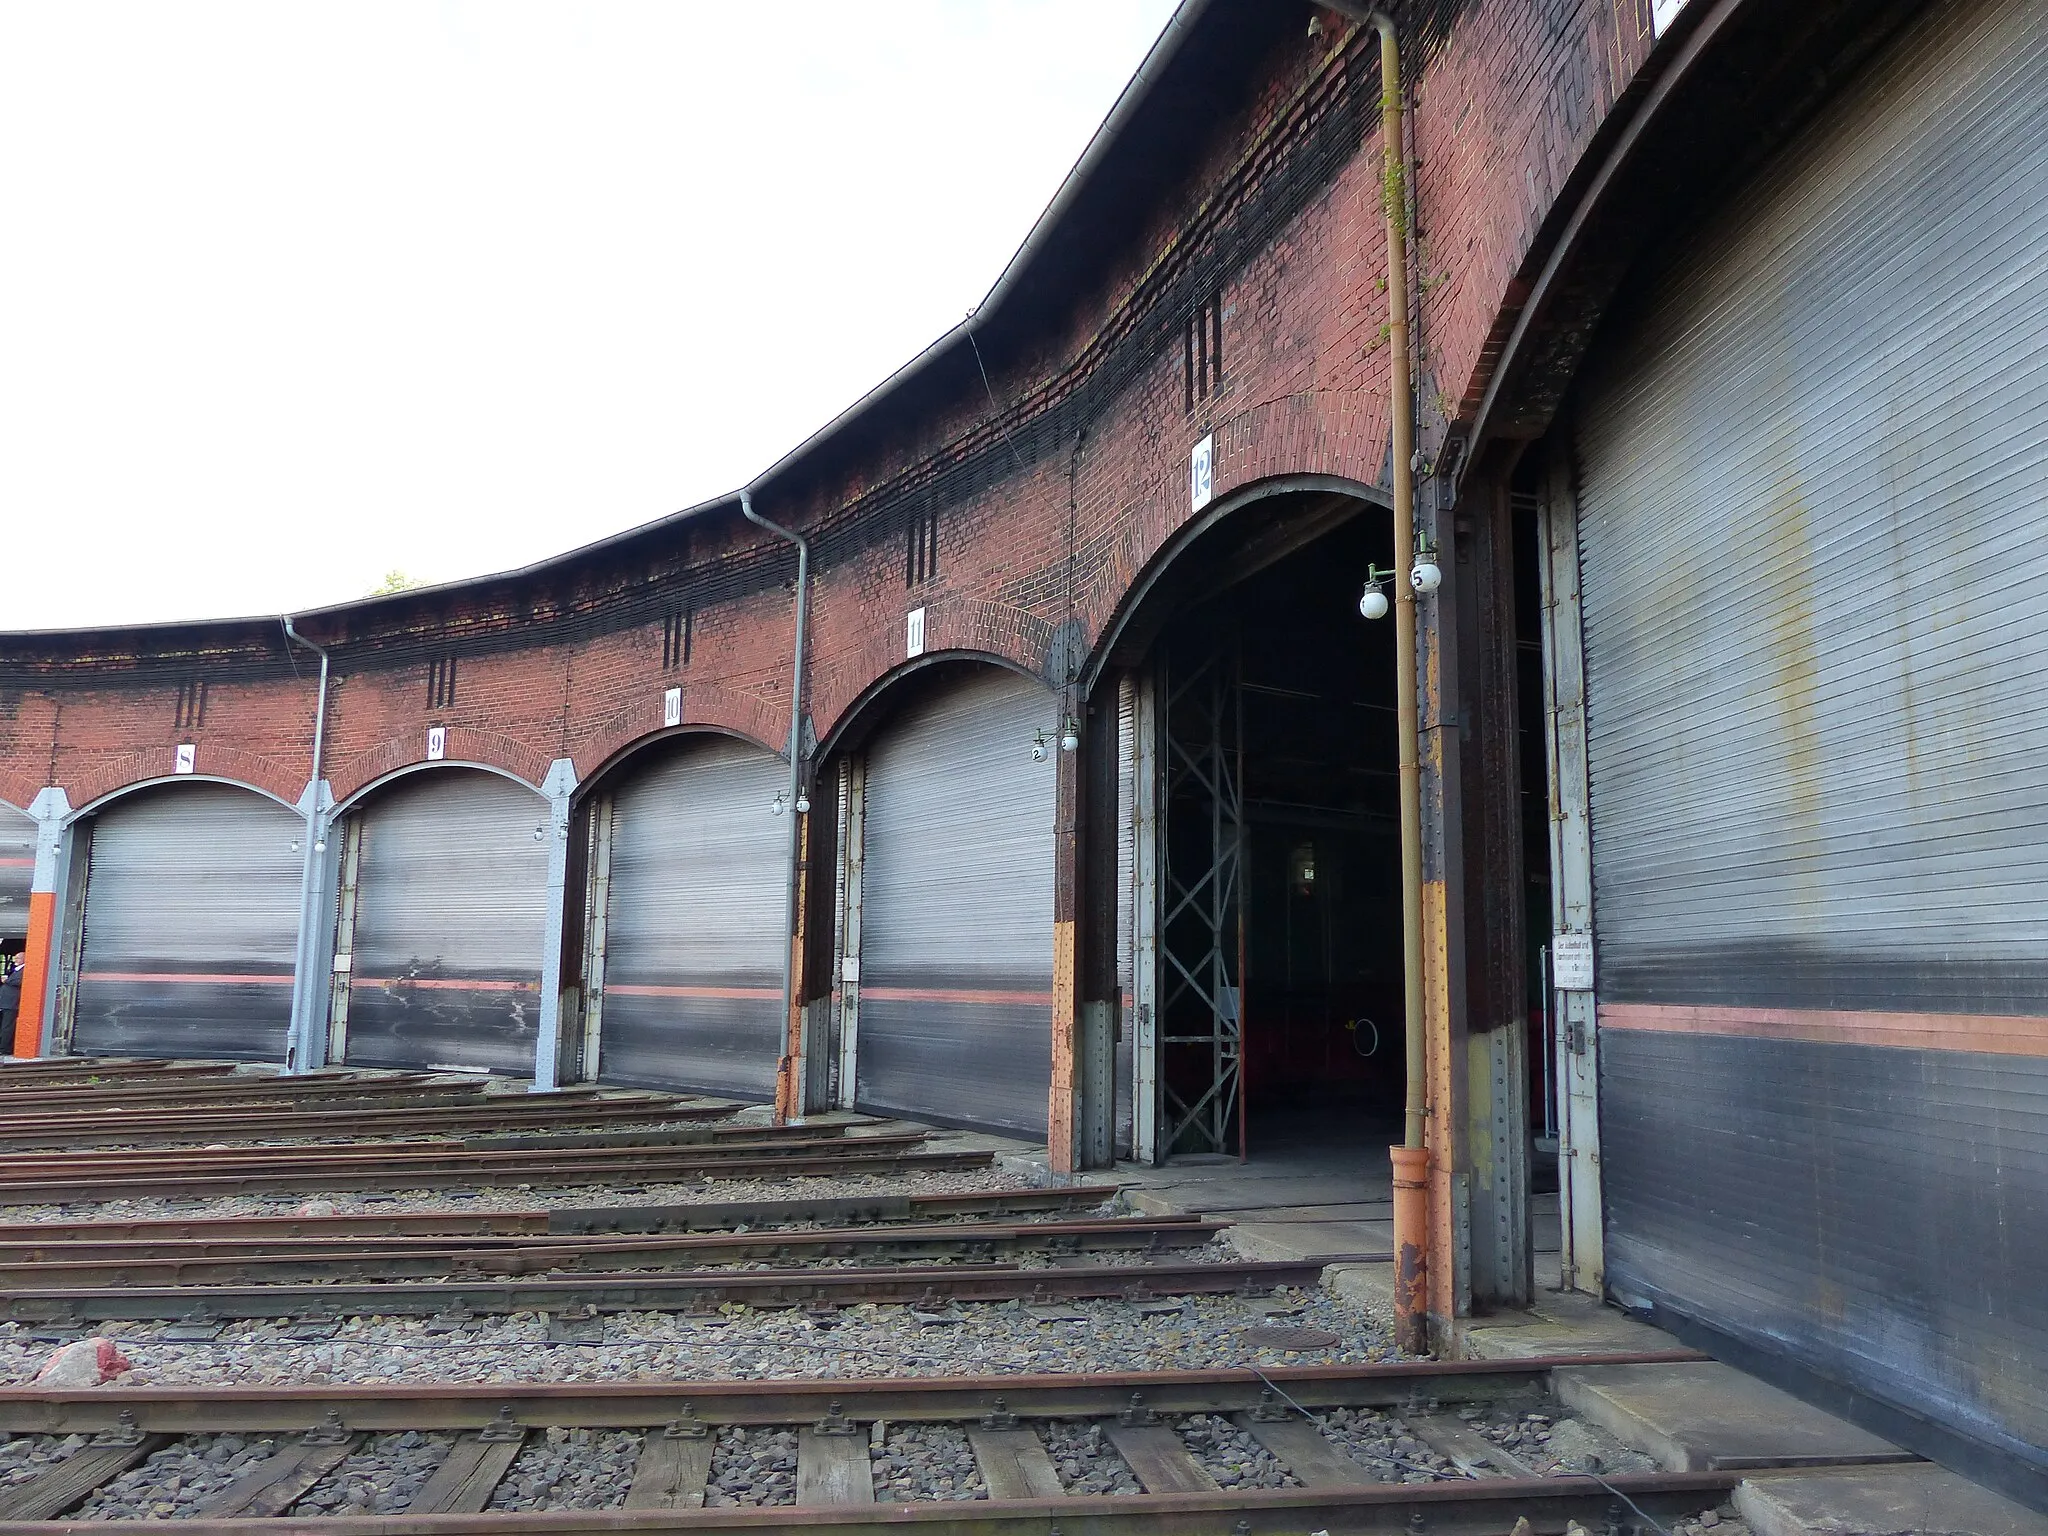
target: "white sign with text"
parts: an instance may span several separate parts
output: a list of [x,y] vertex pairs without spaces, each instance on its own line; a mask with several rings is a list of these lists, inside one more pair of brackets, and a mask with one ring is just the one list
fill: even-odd
[[1594,989],[1594,951],[1592,934],[1583,932],[1567,932],[1554,935],[1552,946],[1552,984],[1559,991],[1590,991]]

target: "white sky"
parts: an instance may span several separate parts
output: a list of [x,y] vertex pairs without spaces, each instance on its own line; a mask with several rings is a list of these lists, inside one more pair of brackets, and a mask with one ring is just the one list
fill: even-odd
[[329,0],[0,0],[0,630],[283,611],[364,595],[392,567],[433,582],[519,565],[732,489],[760,471],[962,317],[991,285],[1172,11],[1173,0],[794,0],[770,5],[687,0]]

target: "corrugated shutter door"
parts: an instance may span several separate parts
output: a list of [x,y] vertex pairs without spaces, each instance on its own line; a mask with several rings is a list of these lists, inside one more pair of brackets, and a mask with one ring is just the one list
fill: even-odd
[[716,738],[694,743],[631,779],[614,797],[600,1071],[603,1080],[646,1086],[685,1088],[750,1099],[772,1099],[782,1043],[781,992],[790,822],[770,810],[789,773],[783,760],[755,746]]
[[1683,261],[1653,274],[1626,331],[1591,379],[1578,440],[1609,1283],[1623,1297],[1651,1300],[2041,1464],[2048,1433],[2048,1047],[2048,656],[2048,33],[2035,6],[1937,3],[1686,245]]
[[282,1061],[288,1031],[303,854],[294,847],[305,826],[295,811],[253,791],[204,782],[142,791],[114,802],[94,818],[71,1046],[80,1053]]
[[548,859],[546,802],[532,790],[498,774],[452,768],[415,774],[369,804],[363,819],[345,1058],[352,1063],[395,1067],[484,1069],[514,1075],[531,1074],[537,1037]]
[[1137,764],[1136,713],[1137,691],[1135,678],[1127,674],[1120,679],[1118,701],[1118,756],[1116,826],[1117,852],[1117,904],[1116,971],[1119,994],[1119,1033],[1115,1055],[1114,1148],[1119,1159],[1134,1156],[1135,929],[1136,783]]
[[1044,1134],[1051,1063],[1055,761],[1033,762],[1031,750],[1037,731],[1056,743],[1059,721],[1054,697],[1036,681],[992,669],[917,704],[887,728],[868,753],[857,1094],[859,1107],[950,1124]]
[[11,806],[0,805],[0,943],[10,954],[22,950],[27,931],[28,907],[32,882],[37,829],[33,819]]

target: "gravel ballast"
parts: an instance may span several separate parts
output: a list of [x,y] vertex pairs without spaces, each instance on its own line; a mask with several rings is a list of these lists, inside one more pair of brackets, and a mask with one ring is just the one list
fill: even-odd
[[542,1434],[531,1435],[491,1497],[489,1509],[522,1512],[561,1509],[591,1510],[623,1507],[646,1436],[639,1432],[551,1426]]
[[707,1506],[789,1506],[795,1504],[798,1434],[794,1428],[732,1428],[721,1431],[714,1446],[706,1499]]
[[[1299,1319],[1339,1335],[1337,1347],[1299,1352],[1247,1347],[1234,1335],[1264,1318],[1269,1302],[1229,1296],[1189,1297],[1181,1311],[1155,1314],[1118,1299],[1062,1306],[1075,1320],[1043,1321],[1018,1304],[964,1304],[959,1322],[929,1327],[904,1306],[864,1304],[842,1310],[826,1326],[800,1312],[731,1309],[712,1321],[676,1313],[623,1313],[607,1317],[603,1343],[549,1343],[546,1317],[533,1313],[478,1317],[453,1334],[430,1332],[427,1317],[348,1318],[331,1341],[293,1342],[289,1323],[246,1321],[230,1324],[216,1341],[166,1342],[167,1323],[119,1323],[105,1327],[134,1368],[117,1380],[126,1385],[421,1384],[435,1382],[503,1382],[1028,1374],[1370,1362],[1393,1358],[1384,1330],[1370,1315],[1325,1291],[1300,1298]],[[55,1346],[21,1324],[0,1324],[0,1382],[21,1383],[33,1378]]]
[[190,1436],[160,1450],[100,1488],[79,1507],[74,1518],[93,1520],[122,1520],[191,1518],[203,1500],[226,1489],[246,1471],[278,1450],[285,1437],[232,1434]]
[[445,1457],[453,1443],[453,1435],[407,1431],[374,1435],[294,1505],[295,1512],[345,1515],[399,1513],[405,1510]]
[[877,1502],[973,1500],[987,1498],[988,1492],[964,1429],[952,1424],[885,1425],[882,1442],[870,1448],[871,1474]]
[[1138,1493],[1142,1490],[1135,1476],[1111,1443],[1102,1424],[1085,1421],[1053,1421],[1038,1428],[1065,1492],[1070,1495],[1091,1496]]

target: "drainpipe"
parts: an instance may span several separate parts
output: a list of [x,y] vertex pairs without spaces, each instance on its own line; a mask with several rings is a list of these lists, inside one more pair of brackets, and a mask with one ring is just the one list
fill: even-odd
[[801,799],[803,687],[807,627],[809,544],[802,536],[758,514],[752,506],[749,489],[738,493],[742,514],[750,521],[798,548],[791,718],[788,752],[790,774],[788,803],[791,817],[783,985],[783,1023],[786,1044],[779,1066],[776,1122],[803,1114],[806,1065],[800,1028],[795,1022],[795,971],[799,924],[800,881],[805,814],[797,810]]
[[316,653],[321,659],[310,779],[306,797],[301,894],[290,1025],[284,1070],[288,1075],[303,1072],[312,1054],[314,1023],[310,1016],[317,991],[313,971],[320,947],[316,936],[319,854],[325,843],[319,832],[325,809],[321,804],[324,760],[324,733],[330,664],[328,651],[298,634],[289,615],[280,620],[288,642]]
[[1414,418],[1408,302],[1407,177],[1402,79],[1395,23],[1389,13],[1344,0],[1315,1],[1378,33],[1381,43],[1383,171],[1382,199],[1386,218],[1390,369],[1390,414],[1394,551],[1401,876],[1402,880],[1406,1095],[1403,1145],[1391,1149],[1394,1211],[1396,1343],[1404,1352],[1427,1352],[1428,1185],[1429,1155],[1426,1148],[1427,1068],[1422,921],[1422,845],[1417,664],[1417,594],[1403,576],[1414,562]]

